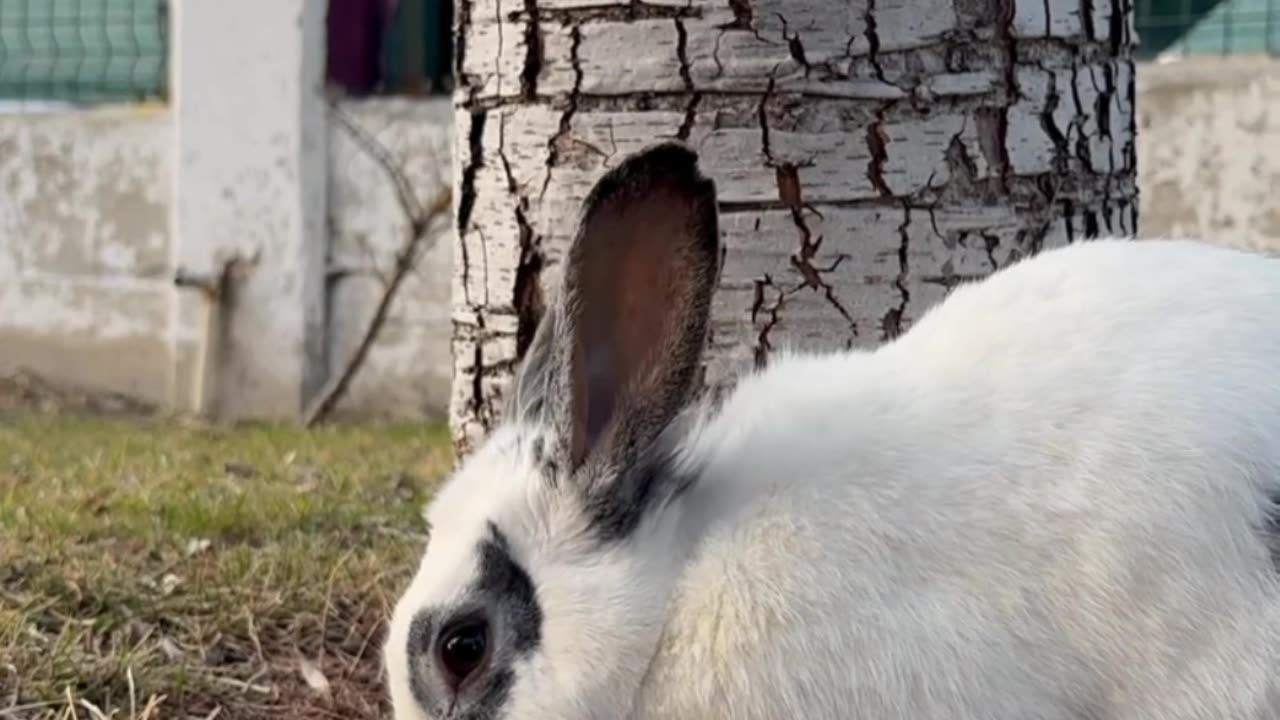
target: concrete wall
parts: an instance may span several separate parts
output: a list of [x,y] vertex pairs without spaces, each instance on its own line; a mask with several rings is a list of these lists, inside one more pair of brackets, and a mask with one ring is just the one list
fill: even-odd
[[[179,232],[172,187],[174,171],[172,113],[164,108],[118,107],[92,111],[63,111],[0,115],[0,373],[26,366],[57,379],[125,392],[156,404],[194,405],[210,336],[227,330],[208,318],[209,302],[200,292],[176,289],[173,280],[176,269],[214,274],[215,261],[237,252],[249,257],[258,246],[280,251],[276,233],[257,238],[245,234],[272,206],[262,186],[235,180],[219,198],[244,225]],[[324,267],[319,383],[341,368],[360,340],[383,290],[383,282],[408,228],[387,172],[335,122],[324,127],[328,168],[321,172],[325,237],[312,239]],[[447,404],[451,371],[448,305],[452,251],[446,219],[429,239],[414,271],[402,287],[375,345],[337,412],[357,416],[442,417]],[[209,411],[229,415],[293,415],[303,399],[265,395],[235,378],[248,374],[244,366],[275,361],[281,375],[302,367],[294,357],[299,341],[271,345],[283,335],[262,325],[281,321],[273,307],[297,308],[287,295],[297,280],[262,273],[262,296],[236,299],[259,306],[236,338],[221,343],[208,379]],[[399,160],[424,204],[448,182],[452,112],[447,98],[422,101],[389,100],[346,103],[343,108]],[[275,386],[286,391],[297,386],[287,380]],[[206,264],[191,259],[202,253]]]
[[1139,226],[1143,236],[1198,237],[1247,249],[1280,252],[1280,59],[1264,57],[1205,58],[1186,59],[1142,67],[1137,76],[1139,181],[1141,204]]
[[[323,84],[325,3],[308,0],[225,0],[175,5],[171,21],[172,103],[166,107],[108,107],[92,110],[27,105],[0,118],[0,373],[26,366],[58,380],[122,391],[162,405],[227,417],[296,417],[353,352],[383,290],[379,274],[388,272],[407,227],[386,172],[331,121]],[[409,279],[339,412],[367,415],[440,415],[447,400],[451,362],[448,356],[449,243],[432,243]],[[449,100],[349,103],[345,109],[395,155],[424,197],[436,194],[449,175]],[[179,274],[198,285],[175,286]]]
[[[449,301],[453,249],[450,217],[445,217],[427,239],[415,269],[402,286],[378,339],[340,410],[362,416],[428,416],[443,419],[448,402],[452,368],[449,339],[451,328]],[[337,372],[356,347],[383,291],[383,273],[391,266],[409,227],[386,172],[335,123],[330,128],[329,219],[330,238],[329,289],[330,344],[328,354],[331,372]],[[411,101],[393,99],[346,104],[347,113],[399,159],[422,204],[427,203],[450,182],[452,110],[449,100]]]
[[167,400],[169,379],[169,308],[172,295],[169,218],[170,204],[168,114],[154,108],[0,116],[0,371],[23,365],[78,382],[91,382],[157,402]]
[[209,277],[219,276],[227,262],[241,262],[218,321],[216,353],[208,354],[207,338],[187,332],[202,325],[206,302],[199,294],[186,293],[175,302],[173,330],[178,359],[172,396],[176,405],[227,416],[295,416],[325,379],[324,285],[327,149],[326,106],[323,94],[326,3],[309,0],[220,0],[175,3],[172,21],[173,62],[174,223],[175,263],[187,272]]
[[[292,84],[297,101],[246,149],[236,132],[202,145],[192,127],[215,139],[224,131],[217,123],[186,122],[195,109],[145,107],[0,115],[0,373],[24,365],[54,377],[127,392],[155,402],[239,414],[295,416],[306,393],[339,369],[354,348],[382,291],[382,280],[405,233],[405,221],[385,171],[331,119],[309,86]],[[1195,236],[1252,249],[1280,250],[1280,206],[1273,197],[1280,184],[1280,60],[1199,58],[1140,68],[1138,79],[1140,229],[1146,236]],[[340,413],[361,416],[443,416],[449,394],[450,228],[445,222],[417,264]],[[397,157],[424,202],[448,179],[452,115],[448,99],[347,102],[343,108]],[[245,271],[254,289],[242,296],[232,318],[210,321],[202,294],[172,286],[177,268],[209,274],[233,253],[258,257]],[[305,266],[318,282],[318,307],[307,311],[310,291],[287,276]],[[239,322],[239,345],[208,342]],[[203,170],[198,156],[217,146],[224,157]],[[317,117],[300,118],[306,107],[319,107]],[[278,142],[291,151],[272,154]]]

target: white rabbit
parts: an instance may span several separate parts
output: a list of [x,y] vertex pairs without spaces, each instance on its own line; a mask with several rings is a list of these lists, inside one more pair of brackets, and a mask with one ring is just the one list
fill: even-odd
[[384,651],[397,720],[835,720],[1106,720],[1280,718],[1280,580],[1271,552],[1280,495],[1280,261],[1192,242],[1101,240],[1050,250],[955,291],[905,335],[874,351],[776,357],[710,408],[694,391],[720,255],[715,189],[684,146],[663,143],[631,157],[604,176],[585,202],[558,300],[549,310],[519,373],[507,419],[456,472],[427,508],[433,534],[417,574],[395,610]]

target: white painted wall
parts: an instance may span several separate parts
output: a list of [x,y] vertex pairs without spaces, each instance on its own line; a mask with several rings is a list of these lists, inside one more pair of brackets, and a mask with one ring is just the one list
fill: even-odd
[[1246,57],[1184,59],[1145,68],[1138,78],[1140,109],[1137,122],[1143,217],[1140,224],[1146,235],[1208,237],[1240,248],[1280,253],[1280,58]]
[[[449,341],[451,326],[449,302],[453,251],[451,225],[447,216],[436,227],[413,273],[405,281],[378,338],[340,408],[343,413],[370,416],[443,418],[449,397],[452,366]],[[382,272],[391,267],[408,227],[386,172],[335,123],[330,128],[330,163],[328,201],[330,224],[329,358],[332,371],[337,372],[354,350],[383,291]],[[345,104],[344,109],[398,159],[424,206],[449,182],[453,114],[450,100],[442,98],[428,101],[389,99]]]
[[[310,277],[321,291],[320,382],[352,354],[383,291],[381,276],[390,268],[408,226],[386,172],[335,122],[323,127],[326,167],[311,174],[320,179],[320,234],[301,247],[314,253],[280,253],[287,217],[257,194],[237,189],[187,212],[210,219],[207,227],[179,214],[183,184],[207,179],[209,173],[191,172],[175,164],[174,112],[162,107],[115,107],[107,109],[0,115],[0,374],[24,366],[63,380],[125,392],[151,402],[189,409],[199,406],[201,357],[210,354],[206,410],[241,416],[296,416],[298,373],[306,364],[302,346],[274,341],[306,315],[296,310],[311,299],[280,278],[300,275],[303,263],[314,263]],[[426,246],[338,413],[363,417],[443,417],[450,386],[449,301],[452,248],[447,218]],[[344,103],[344,110],[399,159],[425,204],[448,182],[452,112],[448,98],[424,100],[387,99]],[[244,339],[238,346],[206,347],[220,329],[206,327],[209,302],[199,291],[175,289],[172,277],[179,266],[191,272],[214,272],[220,260],[238,251],[250,257],[260,245],[268,250],[247,273],[263,295],[249,303],[242,299],[225,319]],[[248,377],[263,367],[257,387],[283,376],[275,400],[235,379]]]
[[[373,269],[386,268],[403,234],[403,219],[384,175],[334,124],[325,123],[318,146],[320,169],[281,156],[269,182],[291,206],[279,211],[253,191],[234,195],[240,200],[202,200],[203,211],[224,224],[217,233],[177,220],[183,176],[179,163],[175,108],[127,107],[95,110],[0,115],[0,374],[21,364],[62,379],[124,391],[156,402],[180,404],[194,401],[194,360],[203,346],[203,301],[194,292],[174,290],[171,277],[179,261],[217,257],[218,248],[252,248],[240,233],[270,247],[279,265],[315,263],[301,237],[319,244],[333,271],[327,286],[323,376],[352,351],[381,290]],[[1219,242],[1280,252],[1280,225],[1271,193],[1280,180],[1280,60],[1200,58],[1165,66],[1141,66],[1138,76],[1138,141],[1141,232],[1152,235],[1199,235]],[[450,394],[449,308],[452,232],[447,226],[403,289],[384,332],[339,412],[358,416],[442,417]],[[433,194],[450,167],[452,110],[448,100],[351,102],[344,106],[402,160],[424,199]],[[257,281],[271,301],[242,304],[236,312],[251,327],[304,326],[300,303],[308,295],[276,287],[266,275]],[[304,363],[295,344],[266,341],[243,344],[228,365],[247,375],[265,366],[264,376],[299,377]],[[249,413],[255,403],[270,416],[296,412],[294,389],[280,390],[278,407],[243,396],[250,391],[233,377],[212,390],[232,396],[219,404]],[[309,166],[313,198],[322,198],[319,236],[304,233],[301,182],[286,190],[287,180]],[[227,142],[223,167],[259,163],[261,147]],[[254,219],[257,212],[295,233],[288,253]],[[301,154],[310,147],[299,142],[290,146]]]
[[[206,398],[183,391],[201,386],[194,374],[175,371],[173,401],[228,416],[296,416],[324,381],[325,365],[323,268],[325,259],[326,119],[322,84],[324,73],[324,4],[308,0],[176,2],[172,21],[175,161],[174,256],[177,267],[199,275],[218,276],[224,263],[236,258],[248,261],[224,307],[226,323],[213,373],[204,379],[216,388],[235,387],[235,393],[217,389]],[[199,345],[205,301],[199,294],[185,293],[174,306],[173,341],[180,355]]]
[[172,192],[163,172],[171,160],[168,113],[154,108],[127,108],[101,111],[0,115],[0,371],[24,365],[55,376],[99,384],[156,402],[167,400],[169,302],[171,298],[169,210]]
[[[375,271],[388,267],[405,227],[385,173],[329,122],[323,88],[325,3],[312,0],[223,0],[172,5],[172,105],[76,110],[58,106],[0,116],[0,373],[23,365],[66,381],[107,387],[170,406],[228,417],[297,417],[310,398],[350,355],[382,290]],[[425,255],[340,411],[404,415],[438,414],[448,393],[448,243]],[[449,103],[441,100],[355,105],[352,109],[404,162],[426,196],[439,190],[435,168],[449,168]],[[175,287],[175,273],[215,283],[231,261],[238,261],[221,302],[198,289]]]

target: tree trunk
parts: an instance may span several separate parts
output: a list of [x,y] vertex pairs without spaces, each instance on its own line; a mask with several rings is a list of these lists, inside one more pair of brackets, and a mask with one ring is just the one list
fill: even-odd
[[499,416],[513,366],[530,341],[574,226],[578,204],[601,173],[621,157],[662,138],[682,138],[699,150],[705,172],[717,182],[726,255],[716,301],[706,380],[721,388],[742,370],[761,365],[780,347],[831,348],[875,345],[900,333],[953,287],[1041,249],[1099,235],[1133,233],[1137,221],[1131,0],[711,0],[610,2],[602,0],[461,0],[457,9],[455,207],[459,244],[455,262],[453,433],[459,452],[468,452]]

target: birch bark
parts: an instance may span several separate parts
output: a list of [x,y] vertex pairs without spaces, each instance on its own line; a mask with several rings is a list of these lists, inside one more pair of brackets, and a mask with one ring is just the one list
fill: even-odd
[[705,171],[718,182],[726,258],[716,302],[706,380],[720,387],[785,344],[806,348],[870,347],[902,332],[959,281],[976,278],[1044,247],[1137,229],[1132,0],[661,0],[458,0],[455,182],[454,381],[450,419],[458,452],[467,453],[497,419],[513,368],[532,336],[571,234],[578,205],[598,176],[621,157],[662,138],[681,138],[699,149]]

